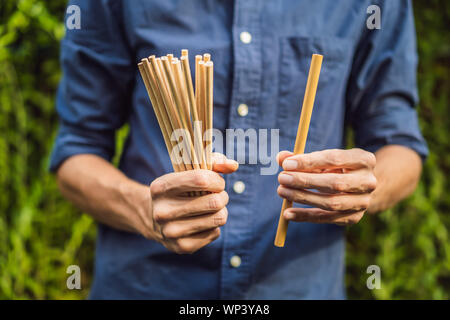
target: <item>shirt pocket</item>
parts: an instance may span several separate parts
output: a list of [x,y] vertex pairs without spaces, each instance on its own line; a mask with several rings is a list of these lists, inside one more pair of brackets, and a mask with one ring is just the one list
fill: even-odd
[[277,124],[280,129],[280,137],[285,140],[284,148],[293,149],[293,144],[297,133],[297,129],[301,111],[312,54],[316,53],[324,55],[308,136],[308,141],[306,146],[307,152],[327,147],[327,137],[330,133],[327,129],[327,122],[333,119],[340,121],[344,119],[345,107],[345,90],[348,72],[353,53],[350,40],[341,38],[286,37],[280,39],[280,56],[278,97]]

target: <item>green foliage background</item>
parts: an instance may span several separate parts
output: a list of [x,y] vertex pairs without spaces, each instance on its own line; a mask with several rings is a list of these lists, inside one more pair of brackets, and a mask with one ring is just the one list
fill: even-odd
[[[54,108],[54,95],[60,75],[58,60],[59,42],[64,33],[63,19],[66,1],[23,0],[17,1],[5,0],[0,2],[0,239],[0,299],[78,299],[86,297],[91,280],[95,234],[95,224],[88,216],[83,215],[60,196],[54,177],[47,172],[48,157],[57,126],[57,119]],[[393,209],[374,216],[366,216],[361,223],[348,230],[347,280],[349,298],[386,299],[423,298],[448,299],[450,295],[450,197],[447,191],[450,187],[447,177],[450,171],[449,113],[450,17],[450,2],[445,0],[414,2],[420,59],[419,78],[421,102],[419,108],[422,129],[432,152],[425,166],[422,180],[414,195]],[[82,290],[66,290],[66,267],[72,264],[80,265],[82,269]],[[374,263],[381,267],[382,284],[380,290],[368,290],[366,286],[366,268]]]

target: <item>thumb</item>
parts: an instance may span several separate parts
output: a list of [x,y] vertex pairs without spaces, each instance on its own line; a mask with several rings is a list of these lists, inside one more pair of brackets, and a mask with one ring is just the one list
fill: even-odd
[[218,173],[228,174],[234,172],[238,169],[239,165],[240,164],[236,161],[231,159],[229,159],[224,155],[220,153],[213,153],[212,156],[213,167],[212,170]]

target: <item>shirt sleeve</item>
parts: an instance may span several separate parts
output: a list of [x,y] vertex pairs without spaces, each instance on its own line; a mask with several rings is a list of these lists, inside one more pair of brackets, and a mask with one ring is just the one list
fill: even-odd
[[83,0],[81,1],[71,1],[70,5],[77,5],[80,9],[80,29],[66,29],[66,35],[61,44],[61,54],[60,58],[63,74],[58,90],[56,100],[56,107],[59,118],[59,128],[50,161],[50,170],[55,171],[69,157],[79,154],[95,154],[109,161],[113,157],[115,149],[115,131],[121,127],[126,121],[134,74],[132,53],[127,44],[122,24],[121,1],[99,1]]
[[403,145],[416,151],[424,161],[428,153],[428,148],[419,128],[417,113],[415,107],[418,102],[417,84],[416,82],[417,54],[413,14],[410,1],[387,1],[379,3],[381,11],[381,28],[369,30],[364,24],[365,30],[357,47],[347,93],[347,100],[349,120],[355,132],[355,141],[357,146],[373,152],[386,145],[391,144]]

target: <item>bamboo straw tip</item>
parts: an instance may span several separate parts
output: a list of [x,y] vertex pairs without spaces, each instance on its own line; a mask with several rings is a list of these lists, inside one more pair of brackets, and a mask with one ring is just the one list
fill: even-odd
[[141,66],[143,66],[143,62],[139,62],[138,64],[139,68]]
[[211,57],[212,56],[208,53],[205,53],[203,56],[204,61],[206,62],[210,61]]
[[170,57],[171,57],[172,59],[173,55],[174,54],[168,54],[165,56]]
[[312,60],[321,61],[323,60],[323,55],[317,54],[313,54],[312,56]]
[[275,240],[274,244],[276,247],[280,247],[280,248],[284,247],[284,242],[276,242]]
[[195,58],[197,60],[202,60],[203,58],[203,56],[201,55],[196,55]]
[[213,61],[208,61],[204,63],[205,65],[205,67],[213,67]]
[[182,57],[183,56],[187,56],[188,54],[188,50],[186,49],[182,49],[181,52]]

